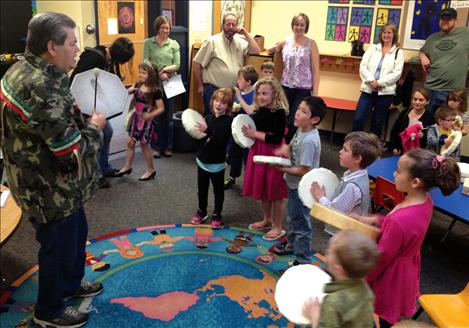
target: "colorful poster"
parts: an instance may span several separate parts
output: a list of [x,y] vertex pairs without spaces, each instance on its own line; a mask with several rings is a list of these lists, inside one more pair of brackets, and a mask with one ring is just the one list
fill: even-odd
[[334,41],[346,41],[346,34],[348,18],[348,14],[349,8],[347,7],[334,7],[330,6],[328,9],[325,40]]
[[117,2],[118,10],[118,34],[131,34],[135,33],[135,10],[133,2]]
[[402,0],[379,0],[379,5],[394,6],[401,6],[403,2]]
[[378,43],[378,38],[379,32],[382,26],[389,23],[390,24],[395,24],[399,31],[401,13],[401,9],[379,8],[377,14],[375,27],[374,34],[374,43]]
[[358,5],[375,5],[375,0],[353,0],[353,4]]
[[352,7],[348,37],[349,42],[353,41],[358,40],[364,43],[370,43],[371,35],[371,30],[373,19],[374,8]]
[[416,1],[410,1],[408,4],[408,9],[405,27],[403,47],[405,49],[413,49],[417,50],[421,48],[428,36],[439,30],[439,20],[438,13],[443,9],[449,6],[450,1],[446,0],[439,0],[425,1],[420,0]]
[[349,4],[350,0],[328,0],[329,4]]
[[449,5],[449,1],[445,0],[435,0],[431,1],[416,1],[414,5],[414,9],[412,13],[413,18],[412,25],[411,39],[425,40],[428,36],[438,31],[439,31],[439,18],[438,14],[441,10]]

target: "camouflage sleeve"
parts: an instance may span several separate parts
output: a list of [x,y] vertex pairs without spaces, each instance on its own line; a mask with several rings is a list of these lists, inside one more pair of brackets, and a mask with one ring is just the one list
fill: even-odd
[[74,113],[73,98],[66,99],[64,96],[51,94],[45,100],[33,93],[32,101],[35,105],[32,111],[28,121],[29,125],[34,128],[35,133],[42,138],[52,152],[62,161],[76,161],[76,157],[73,153],[76,149],[82,158],[91,156],[95,156],[99,147],[100,137],[97,127],[91,124],[84,125],[82,129],[80,129]]
[[332,303],[334,302],[324,302],[321,306],[320,313],[320,317],[318,325],[318,328],[340,328],[341,326],[341,321],[339,315],[340,315],[338,309],[334,306],[337,305]]

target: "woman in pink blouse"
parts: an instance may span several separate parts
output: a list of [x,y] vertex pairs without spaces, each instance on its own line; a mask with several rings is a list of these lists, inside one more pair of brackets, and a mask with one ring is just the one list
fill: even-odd
[[288,143],[293,136],[296,130],[293,124],[294,119],[297,108],[301,100],[305,97],[310,95],[317,96],[319,87],[319,51],[316,42],[305,35],[308,31],[309,27],[309,19],[307,15],[303,13],[298,13],[292,18],[291,25],[293,35],[285,40],[277,43],[268,52],[281,52],[284,66],[281,80],[281,84],[288,100],[290,113],[287,126],[289,130],[287,140]]

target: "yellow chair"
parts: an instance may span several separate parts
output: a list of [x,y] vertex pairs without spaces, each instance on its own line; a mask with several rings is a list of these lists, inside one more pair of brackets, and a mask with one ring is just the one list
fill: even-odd
[[465,328],[469,327],[469,282],[463,291],[457,294],[424,294],[420,296],[418,300],[421,306],[418,312],[414,316],[414,320],[418,317],[423,309],[436,325],[441,328]]

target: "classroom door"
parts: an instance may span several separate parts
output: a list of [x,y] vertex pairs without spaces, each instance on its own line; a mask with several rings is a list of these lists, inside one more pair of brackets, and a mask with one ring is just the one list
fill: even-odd
[[137,81],[138,71],[138,66],[143,57],[143,43],[147,35],[147,24],[146,20],[147,14],[147,1],[135,1],[127,0],[123,1],[113,0],[95,0],[97,7],[97,19],[99,44],[109,46],[117,37],[126,37],[133,41],[135,48],[135,57],[128,63],[121,65],[121,73],[125,77],[124,84],[132,84]]
[[[147,1],[135,1],[127,0],[123,1],[111,0],[95,0],[97,11],[98,44],[108,46],[118,37],[126,37],[133,41],[135,49],[135,54],[132,60],[120,67],[121,73],[125,78],[123,81],[125,85],[131,85],[137,81],[138,73],[138,66],[141,62],[143,57],[143,43],[147,35],[147,24],[146,20],[147,16]],[[124,127],[124,122],[127,111],[124,111],[124,113],[110,121],[114,131],[111,143],[110,153],[113,154],[125,151],[128,135]]]

